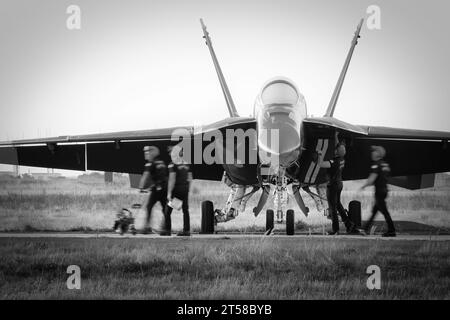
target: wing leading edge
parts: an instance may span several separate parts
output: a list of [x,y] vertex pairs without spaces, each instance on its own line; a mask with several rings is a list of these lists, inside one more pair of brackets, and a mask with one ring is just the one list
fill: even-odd
[[409,176],[415,176],[450,171],[450,132],[406,129],[374,126],[351,125],[335,118],[310,118],[304,120],[306,135],[313,135],[319,132],[328,132],[328,137],[333,137],[337,131],[341,139],[345,140],[347,145],[346,166],[343,172],[344,180],[364,179],[368,176],[371,162],[370,155],[370,145],[382,145],[386,150],[386,160],[390,163],[392,177]]
[[[56,137],[40,139],[19,140],[6,142],[0,142],[0,163],[15,165],[40,167],[83,171],[90,170],[136,174],[141,174],[144,167],[143,147],[147,145],[154,145],[160,148],[161,158],[168,163],[171,159],[167,148],[176,144],[180,141],[171,136],[177,130],[181,129],[189,134],[185,138],[190,140],[193,151],[195,141],[201,140],[202,151],[210,141],[204,141],[203,135],[213,130],[225,130],[229,128],[244,128],[255,127],[255,120],[251,118],[239,117],[241,118],[228,118],[201,128],[187,127],[179,127],[138,131],[132,131],[98,134]],[[224,168],[221,164],[214,164],[196,163],[192,160],[194,179],[221,180]]]

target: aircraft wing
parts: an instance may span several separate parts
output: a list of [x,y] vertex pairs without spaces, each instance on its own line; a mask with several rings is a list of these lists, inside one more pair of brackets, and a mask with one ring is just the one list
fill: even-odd
[[[226,130],[227,128],[254,127],[254,119],[250,118],[239,117],[226,119],[205,127],[181,127],[147,130],[71,136],[63,136],[40,139],[35,139],[0,142],[0,163],[7,164],[83,171],[88,170],[142,174],[145,162],[142,149],[147,145],[153,145],[159,147],[162,159],[168,162],[170,158],[167,148],[178,143],[178,139],[172,139],[172,133],[177,129],[182,129],[187,132],[193,146],[196,140],[202,147],[209,142],[202,139],[204,133],[213,130]],[[223,173],[223,166],[219,164],[207,165],[203,163],[197,164],[193,164],[193,174],[195,179],[216,180],[221,180]]]
[[[386,161],[391,165],[391,177],[401,177],[407,180],[404,185],[394,183],[401,180],[392,179],[392,184],[413,188],[413,189],[423,187],[423,181],[424,175],[450,171],[450,132],[418,130],[372,126],[352,125],[331,117],[309,118],[304,120],[305,130],[307,135],[330,139],[330,144],[334,143],[335,132],[339,133],[340,140],[345,139],[347,148],[346,164],[343,174],[344,180],[352,180],[368,178],[371,161],[370,156],[370,145],[382,145],[386,150]],[[333,148],[329,148],[328,158],[332,157]]]

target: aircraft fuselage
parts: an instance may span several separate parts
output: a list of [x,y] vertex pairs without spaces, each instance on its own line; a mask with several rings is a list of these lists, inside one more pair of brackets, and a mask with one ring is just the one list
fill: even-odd
[[299,158],[302,149],[303,141],[303,119],[307,117],[306,103],[303,96],[292,81],[286,78],[278,77],[270,80],[264,85],[256,99],[254,109],[254,114],[257,124],[257,136],[259,156],[262,165],[270,167],[270,173],[278,175],[280,171],[283,171]]

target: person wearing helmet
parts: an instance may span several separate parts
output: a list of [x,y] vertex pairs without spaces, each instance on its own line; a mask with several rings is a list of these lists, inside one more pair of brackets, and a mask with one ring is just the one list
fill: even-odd
[[190,236],[190,221],[188,200],[190,185],[192,178],[192,173],[190,164],[183,158],[183,150],[180,146],[173,146],[170,151],[172,162],[168,165],[169,175],[167,198],[168,204],[165,210],[165,216],[166,230],[160,235],[166,235],[171,232],[171,215],[174,206],[173,204],[175,197],[178,203],[181,201],[181,207],[183,214],[183,231],[176,234],[179,236]]
[[373,162],[371,166],[371,172],[367,180],[360,188],[361,192],[366,186],[375,185],[375,203],[373,207],[371,216],[365,225],[363,229],[366,233],[369,233],[375,217],[378,211],[382,213],[387,223],[388,229],[383,235],[385,237],[395,237],[396,235],[394,224],[386,205],[386,200],[388,193],[387,182],[387,178],[390,173],[390,168],[388,163],[383,160],[386,154],[385,149],[381,146],[371,146],[371,157]]
[[337,143],[335,150],[335,155],[333,159],[327,161],[323,161],[322,154],[319,153],[319,167],[327,169],[328,184],[327,187],[327,199],[332,221],[332,230],[327,233],[330,235],[335,235],[339,233],[339,226],[338,213],[345,225],[347,233],[352,234],[359,234],[353,222],[349,218],[346,211],[343,206],[340,199],[342,190],[343,189],[342,174],[345,164],[345,159],[346,149],[344,143]]
[[147,214],[145,220],[144,233],[153,233],[150,224],[151,215],[153,207],[157,202],[160,202],[163,213],[165,209],[167,201],[167,178],[168,176],[167,167],[164,161],[159,158],[160,153],[158,147],[154,146],[146,146],[144,149],[144,155],[146,162],[144,172],[140,182],[140,190],[145,193],[148,188],[150,192],[146,207]]

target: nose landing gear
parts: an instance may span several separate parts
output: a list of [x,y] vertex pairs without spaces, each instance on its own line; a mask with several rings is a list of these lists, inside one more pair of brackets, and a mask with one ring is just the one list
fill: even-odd
[[[289,200],[287,189],[287,179],[284,175],[277,178],[276,187],[274,193],[274,206],[276,210],[276,221],[279,225],[284,222],[284,212]],[[293,235],[295,230],[295,219],[294,210],[290,209],[286,211],[286,235]],[[266,211],[266,234],[273,234],[274,226],[274,211],[270,209]]]
[[[286,211],[286,234],[289,235],[294,235],[295,233],[295,215],[294,210],[290,209]],[[274,212],[271,208],[266,211],[266,228],[265,235],[273,235],[274,233]],[[280,211],[281,215],[284,212]]]
[[[287,188],[288,178],[283,174],[276,176],[272,176],[273,180],[266,180],[262,187],[262,193],[257,206],[253,210],[255,217],[257,217],[267,200],[270,193],[270,184],[275,184],[274,197],[274,206],[275,210],[269,209],[266,212],[266,235],[273,234],[275,227],[275,217],[274,210],[276,213],[276,222],[279,224],[286,222],[286,235],[293,235],[295,232],[295,215],[293,209],[285,210],[289,200]],[[233,219],[239,214],[239,209],[244,210],[246,202],[253,192],[245,195],[246,186],[238,186],[231,184],[231,189],[230,194],[224,209],[218,209],[214,210],[212,202],[208,201],[202,203],[202,224],[201,233],[214,233],[214,227],[219,223],[225,222]],[[298,191],[299,187],[293,190],[295,197],[299,197],[302,205],[301,208],[306,217],[309,210],[304,204]],[[284,217],[286,212],[286,220]]]

